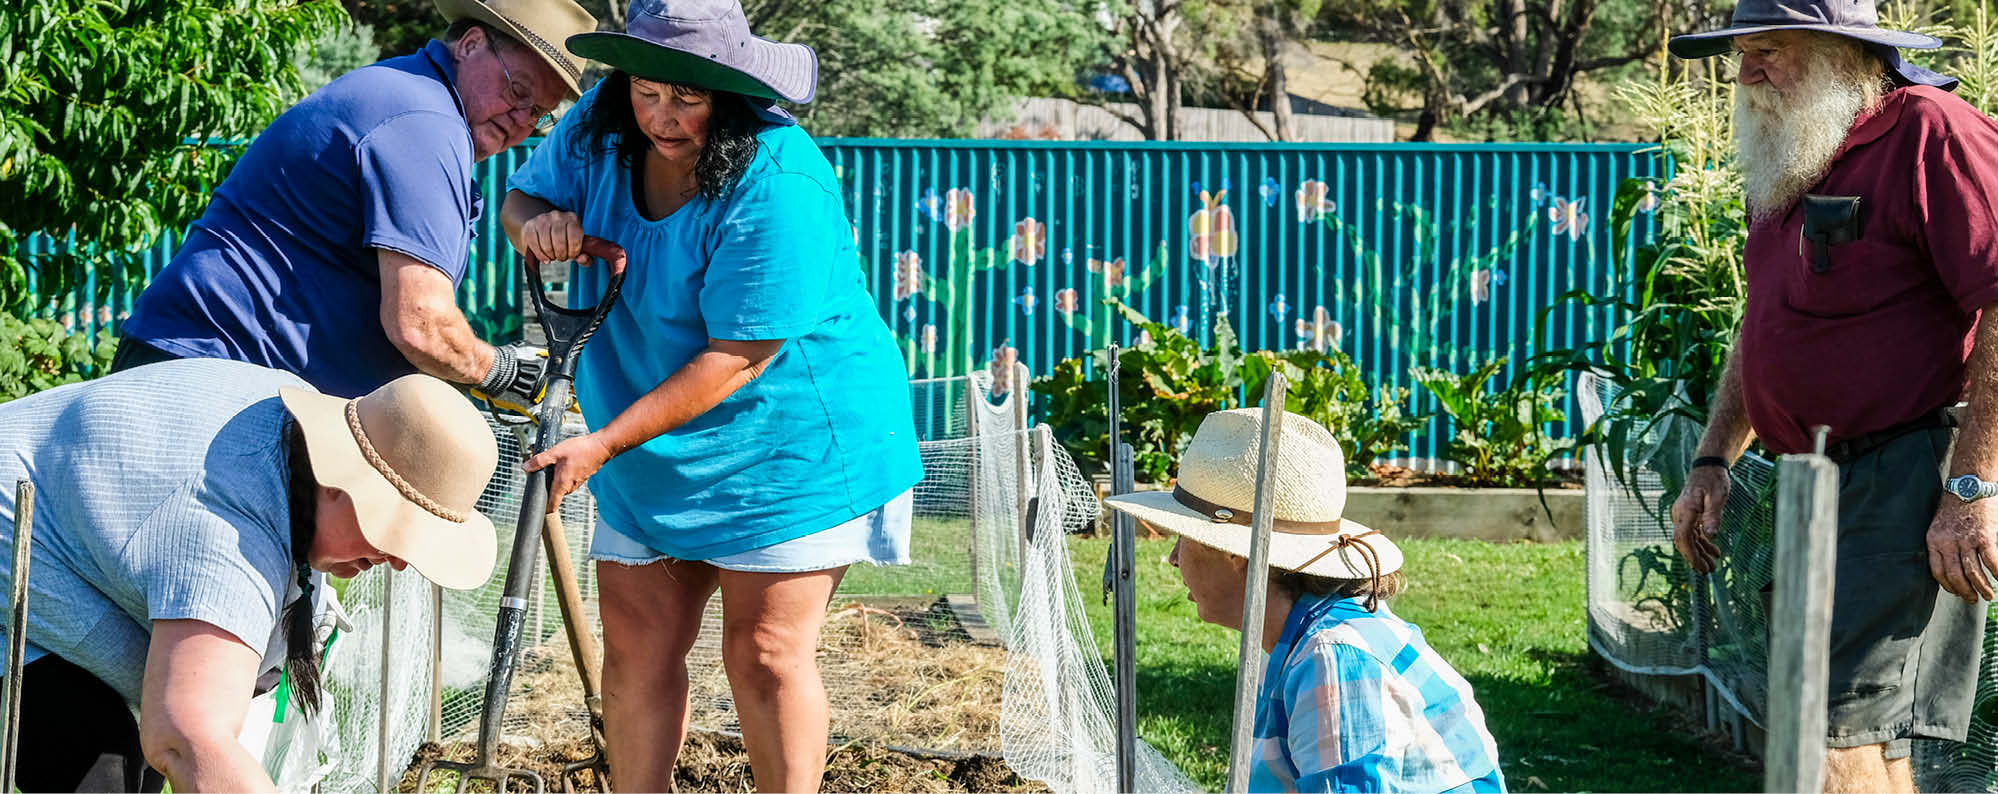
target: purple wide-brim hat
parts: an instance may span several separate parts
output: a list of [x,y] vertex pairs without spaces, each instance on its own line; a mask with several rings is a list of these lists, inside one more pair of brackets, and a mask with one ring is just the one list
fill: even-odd
[[1670,53],[1681,58],[1701,58],[1724,54],[1730,50],[1732,39],[1738,36],[1786,30],[1807,30],[1828,33],[1858,40],[1883,61],[1897,82],[1906,85],[1926,85],[1953,91],[1957,80],[1907,62],[1899,54],[1898,49],[1936,49],[1944,44],[1938,39],[1924,34],[1880,28],[1874,0],[1741,0],[1734,9],[1730,26],[1724,29],[1677,36],[1671,39],[1668,46]]
[[809,46],[772,41],[751,35],[739,0],[632,0],[624,32],[597,32],[572,35],[565,43],[570,52],[644,79],[683,84],[744,95],[766,120],[788,122],[791,116],[773,104],[776,99],[802,104],[811,101],[816,91],[818,64],[815,52]]

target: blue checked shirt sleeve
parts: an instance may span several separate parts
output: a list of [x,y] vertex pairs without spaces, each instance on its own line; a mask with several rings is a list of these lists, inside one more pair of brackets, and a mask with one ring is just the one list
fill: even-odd
[[1353,792],[1378,790],[1385,780],[1396,777],[1386,748],[1399,744],[1387,735],[1392,726],[1385,713],[1385,666],[1375,657],[1361,649],[1338,643],[1315,643],[1298,654],[1285,672],[1284,696],[1290,718],[1285,744],[1297,773],[1296,786],[1300,792]]

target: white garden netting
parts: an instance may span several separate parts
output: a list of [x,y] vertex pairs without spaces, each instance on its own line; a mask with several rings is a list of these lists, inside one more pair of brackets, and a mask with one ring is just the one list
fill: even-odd
[[[833,739],[937,753],[1002,755],[1016,772],[1063,792],[1114,790],[1115,733],[1109,679],[1082,612],[1064,537],[1094,520],[1099,506],[1086,480],[1045,428],[1029,429],[1016,398],[992,402],[987,372],[967,377],[911,382],[925,475],[915,490],[912,565],[851,568],[832,605],[822,637],[820,663],[831,703]],[[437,593],[416,576],[375,570],[348,583],[343,601],[354,629],[335,642],[326,664],[330,707],[322,720],[277,726],[266,766],[293,770],[282,783],[287,790],[360,791],[394,785],[420,743],[431,740],[474,743],[502,575],[477,591]],[[587,718],[543,553],[504,730],[508,742],[541,743],[588,738]],[[720,655],[720,600],[711,600],[699,643],[690,655],[692,722],[699,729],[733,732],[738,728]],[[586,493],[562,504],[564,530],[592,629],[596,628],[594,566],[585,560],[595,514]],[[496,525],[504,567],[523,483],[517,467],[504,465],[479,504]],[[1143,790],[1192,791],[1192,783],[1146,746],[1138,779]],[[503,461],[519,461],[521,445],[510,430],[494,424]],[[383,677],[384,626],[390,626],[387,676]]]
[[[1773,461],[1747,454],[1734,465],[1719,543],[1724,555],[1719,569],[1706,576],[1691,570],[1673,548],[1669,509],[1698,441],[1702,426],[1681,416],[1660,419],[1623,449],[1620,461],[1605,460],[1599,448],[1586,450],[1589,642],[1598,655],[1627,671],[1656,675],[1701,675],[1727,705],[1758,726],[1766,725],[1769,621],[1774,544],[1776,473]],[[1914,762],[1919,791],[1998,791],[1998,645],[1998,631],[1987,625],[1972,724],[1967,742],[1915,741]],[[1591,423],[1616,404],[1617,394],[1607,382],[1585,374],[1578,389],[1584,420]]]

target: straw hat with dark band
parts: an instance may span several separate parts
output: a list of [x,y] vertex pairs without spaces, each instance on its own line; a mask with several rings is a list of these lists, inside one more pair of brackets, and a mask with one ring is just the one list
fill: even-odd
[[571,36],[596,30],[596,18],[571,0],[434,0],[436,8],[450,22],[469,19],[484,23],[506,34],[534,52],[564,81],[571,99],[579,95],[584,64],[563,48],[563,43]]
[[495,566],[496,542],[493,525],[475,506],[499,460],[492,433],[476,408],[452,386],[424,374],[398,378],[365,396],[350,400],[301,389],[283,388],[279,396],[301,428],[315,480],[322,486],[345,492],[354,506],[361,533],[376,549],[402,560],[436,585],[468,590],[486,582]]
[[[1342,515],[1346,500],[1345,463],[1339,444],[1323,426],[1295,413],[1284,412],[1279,451],[1270,475],[1273,527],[1269,557],[1271,567],[1334,579],[1377,579],[1400,569],[1403,557],[1397,546],[1382,534]],[[1182,537],[1244,558],[1249,556],[1262,424],[1262,409],[1240,409],[1209,414],[1203,421],[1179,462],[1177,483],[1172,491],[1135,493],[1108,498],[1108,506]]]

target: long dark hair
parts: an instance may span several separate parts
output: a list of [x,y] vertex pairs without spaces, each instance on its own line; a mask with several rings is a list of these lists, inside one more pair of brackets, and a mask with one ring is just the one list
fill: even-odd
[[[318,485],[312,469],[303,434],[296,421],[287,421],[285,434],[290,457],[289,510],[293,571],[286,576],[310,575],[306,567],[317,527],[317,501]],[[321,704],[322,687],[319,648],[315,647],[313,626],[314,615],[312,591],[308,588],[304,596],[294,601],[285,608],[280,620],[285,627],[287,649],[286,666],[293,693],[307,713],[316,712]]]
[[[764,123],[741,94],[717,91],[663,81],[669,91],[698,93],[709,97],[713,107],[705,144],[694,170],[699,193],[710,199],[719,199],[738,182],[756,156],[758,145],[756,138]],[[614,71],[600,81],[594,100],[585,108],[569,140],[572,155],[584,159],[602,151],[615,151],[617,164],[627,172],[636,173],[644,155],[652,145],[648,136],[639,128],[631,107],[629,91],[631,75],[623,71]]]

